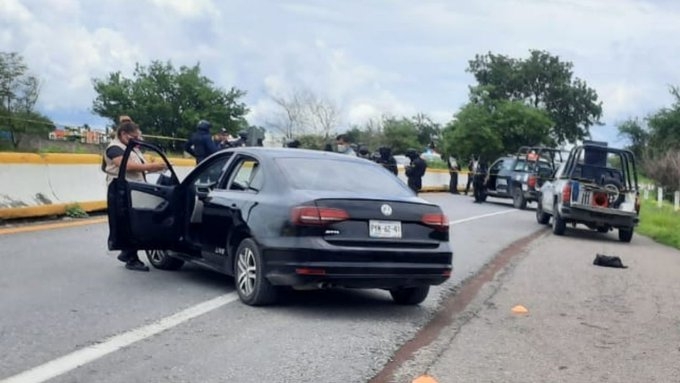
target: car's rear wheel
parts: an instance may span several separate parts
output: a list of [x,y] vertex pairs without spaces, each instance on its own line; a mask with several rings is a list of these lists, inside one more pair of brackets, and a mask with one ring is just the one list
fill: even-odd
[[522,189],[518,186],[513,187],[513,206],[518,209],[522,210],[526,209],[527,203],[526,199],[524,197]]
[[540,200],[540,196],[537,204],[536,213],[536,219],[539,224],[547,225],[549,223],[550,219],[550,215],[544,212]]
[[277,297],[277,289],[269,283],[265,276],[264,263],[261,253],[258,246],[254,240],[250,238],[246,238],[242,240],[237,249],[235,260],[235,283],[237,292],[241,300],[247,305],[256,306],[270,304],[275,302]]
[[564,235],[564,234],[566,230],[566,221],[560,216],[557,203],[555,204],[553,208],[553,212],[552,219],[553,219],[552,226],[552,230],[555,235]]
[[429,293],[430,285],[420,286],[415,287],[401,288],[391,289],[390,293],[395,303],[402,305],[416,305],[422,303],[427,297]]
[[158,269],[167,270],[177,270],[181,268],[184,264],[183,260],[170,256],[167,250],[146,250],[147,258],[151,265]]
[[619,240],[622,242],[627,242],[625,243],[631,242],[633,235],[634,230],[631,226],[631,228],[620,228],[618,231]]

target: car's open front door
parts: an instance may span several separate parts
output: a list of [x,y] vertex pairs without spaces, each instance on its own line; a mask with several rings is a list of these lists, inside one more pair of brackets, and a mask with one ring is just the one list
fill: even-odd
[[[108,187],[108,209],[110,233],[108,244],[110,250],[132,249],[147,250],[163,249],[172,250],[177,248],[183,227],[180,216],[182,212],[181,205],[182,201],[178,195],[179,180],[167,158],[156,146],[139,141],[131,141],[128,145],[123,157],[118,178],[114,179]],[[170,176],[162,183],[151,183],[126,180],[127,166],[131,155],[136,155],[132,149],[136,145],[149,149],[167,164]]]

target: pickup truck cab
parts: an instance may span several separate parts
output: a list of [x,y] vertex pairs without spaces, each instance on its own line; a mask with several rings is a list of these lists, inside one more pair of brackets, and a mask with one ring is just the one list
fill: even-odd
[[513,207],[524,210],[529,202],[534,202],[538,201],[539,189],[545,179],[550,177],[562,160],[561,151],[557,149],[542,147],[521,147],[517,154],[500,157],[489,167],[485,178],[481,195],[483,200],[488,196],[513,200]]
[[541,185],[536,213],[537,223],[548,224],[552,217],[552,230],[555,235],[564,235],[569,222],[574,227],[581,223],[591,229],[604,233],[617,228],[619,239],[623,242],[631,242],[634,228],[639,222],[640,199],[635,157],[631,151],[608,147],[606,143],[589,141],[572,149],[567,159],[556,171],[553,177]]

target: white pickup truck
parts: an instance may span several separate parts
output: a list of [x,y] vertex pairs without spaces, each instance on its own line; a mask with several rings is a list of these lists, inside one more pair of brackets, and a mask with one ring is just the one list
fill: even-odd
[[552,230],[555,235],[564,235],[568,223],[574,227],[581,223],[591,229],[604,233],[618,228],[619,241],[630,242],[633,236],[634,227],[639,223],[640,200],[635,157],[631,151],[608,147],[606,143],[598,142],[587,142],[571,149],[568,160],[560,165],[552,177],[544,183],[540,189],[536,217],[539,224],[548,224],[552,220]]

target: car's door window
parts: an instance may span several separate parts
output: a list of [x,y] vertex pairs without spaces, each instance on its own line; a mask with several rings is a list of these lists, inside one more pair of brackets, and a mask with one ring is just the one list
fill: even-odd
[[499,172],[502,166],[504,161],[503,160],[499,160],[493,164],[490,169],[490,173],[495,174]]
[[227,190],[242,191],[259,191],[261,188],[264,180],[263,179],[262,173],[259,162],[255,159],[250,157],[244,157],[239,159],[232,171],[229,181],[226,187]]
[[230,156],[224,156],[215,160],[200,172],[192,183],[194,186],[201,185],[201,186],[208,185],[216,185],[219,180],[224,168],[229,160]]

